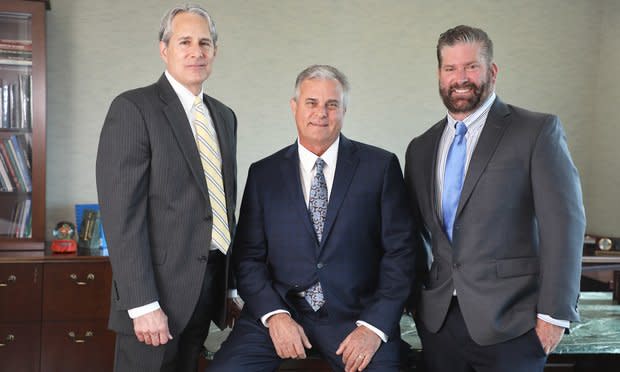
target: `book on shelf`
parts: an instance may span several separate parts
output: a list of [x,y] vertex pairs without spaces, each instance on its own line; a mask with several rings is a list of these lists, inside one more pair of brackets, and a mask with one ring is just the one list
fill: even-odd
[[13,59],[11,58],[0,58],[0,65],[22,66],[32,66],[32,60]]
[[0,79],[0,128],[11,129],[28,129],[32,128],[32,101],[31,97],[32,87],[32,75],[27,73],[22,73],[17,76],[17,82],[11,82]]
[[0,176],[4,184],[6,184],[6,191],[13,191],[32,192],[32,183],[31,174],[32,170],[31,163],[31,149],[30,141],[28,140],[29,134],[23,134],[19,135],[14,135],[0,140]]
[[27,50],[32,51],[32,40],[28,40],[8,39],[0,39],[0,49],[6,49]]
[[20,148],[20,144],[18,143],[17,136],[14,135],[5,140],[10,150],[10,155],[12,155],[15,160],[18,172],[20,184],[22,185],[22,191],[28,192],[32,192],[32,185],[30,175],[31,170],[28,166],[26,160],[24,159],[23,152]]
[[32,40],[18,40],[0,39],[0,64],[6,65],[27,66],[32,66]]
[[5,232],[9,237],[22,238],[32,238],[31,223],[31,199],[26,199],[16,203],[11,216],[11,222],[9,225],[9,229]]
[[11,181],[10,177],[8,173],[7,168],[4,162],[4,158],[0,153],[0,182],[2,186],[2,192],[11,192],[14,190]]
[[32,52],[30,51],[14,50],[5,50],[0,48],[0,58],[12,59],[23,60],[32,60]]

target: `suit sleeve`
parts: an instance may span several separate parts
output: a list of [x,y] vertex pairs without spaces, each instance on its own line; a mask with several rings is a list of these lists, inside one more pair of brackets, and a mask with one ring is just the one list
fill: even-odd
[[96,165],[96,174],[97,188],[103,224],[109,245],[109,253],[113,274],[113,289],[119,309],[130,309],[158,300],[158,295],[153,272],[149,239],[147,216],[149,186],[150,148],[144,119],[138,107],[128,99],[120,96],[113,101],[106,117],[100,137]]
[[540,288],[537,312],[547,314],[556,319],[563,319],[571,321],[579,321],[577,309],[581,268],[581,259],[585,229],[585,215],[578,172],[572,161],[560,120],[555,116],[550,116],[540,133],[532,155],[532,189],[537,220],[539,229],[540,265]]
[[397,332],[405,301],[410,292],[415,256],[412,244],[412,236],[413,226],[405,191],[404,183],[400,166],[396,157],[392,155],[384,174],[384,179],[381,197],[381,214],[380,218],[381,230],[381,243],[384,253],[381,261],[375,300],[361,312],[360,319],[378,328],[391,337]]
[[280,309],[287,309],[288,307],[273,287],[267,261],[268,248],[266,239],[262,204],[258,189],[259,182],[256,175],[255,166],[251,166],[249,172],[241,206],[233,250],[233,259],[237,280],[237,285],[239,293],[253,317],[257,319],[270,312]]
[[428,264],[430,248],[430,238],[424,224],[418,202],[416,189],[414,179],[414,169],[416,160],[414,154],[415,138],[407,148],[404,172],[404,180],[409,204],[412,215],[413,221],[412,235],[413,247],[415,253],[414,272],[412,276],[411,291],[405,306],[407,312],[411,314],[415,312],[422,288],[427,281],[429,269]]

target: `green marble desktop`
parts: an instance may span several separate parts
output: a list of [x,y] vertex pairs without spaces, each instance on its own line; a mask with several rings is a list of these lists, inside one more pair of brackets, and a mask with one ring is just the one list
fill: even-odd
[[[564,336],[554,353],[563,354],[620,354],[620,305],[612,303],[612,292],[582,292],[579,304],[581,323],[572,323],[570,334]],[[421,349],[421,344],[413,322],[410,317],[403,317],[400,322],[402,338],[415,350]]]
[[[554,352],[558,354],[620,354],[620,305],[612,303],[612,292],[582,292],[579,304],[581,323],[572,323],[570,334],[564,336],[560,344]],[[421,344],[412,319],[408,316],[403,316],[400,323],[403,340],[409,344],[413,350],[421,350]],[[222,341],[227,337],[229,330],[219,331],[216,327],[212,326],[211,332],[205,344],[209,358],[218,349]]]

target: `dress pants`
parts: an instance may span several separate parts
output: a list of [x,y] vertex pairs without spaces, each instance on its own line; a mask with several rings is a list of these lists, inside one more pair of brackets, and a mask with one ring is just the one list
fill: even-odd
[[423,354],[427,372],[542,372],[547,358],[534,328],[524,334],[513,339],[493,345],[483,346],[476,344],[470,337],[459,307],[456,295],[452,300],[449,310],[443,325],[437,333],[433,333],[427,330],[421,321],[416,321],[416,326],[422,342]]
[[[269,330],[261,323],[260,319],[253,319],[248,312],[244,310],[241,315],[228,338],[222,345],[220,350],[216,353],[213,362],[208,366],[207,371],[218,372],[266,372],[275,371],[283,360],[278,357],[269,334]],[[331,321],[325,305],[315,313],[304,298],[292,296],[290,299],[295,308],[292,312],[293,318],[301,325],[313,347],[330,365],[334,371],[345,371],[341,356],[334,354],[345,337],[357,327],[354,319],[343,322]],[[365,371],[388,372],[395,372],[399,371],[400,355],[400,336],[382,344]]]
[[[116,342],[115,363],[114,372],[196,372],[198,364],[198,359],[202,350],[204,342],[208,334],[211,321],[219,306],[223,306],[220,300],[224,277],[222,273],[225,269],[225,256],[218,251],[212,251],[209,255],[206,272],[203,281],[201,293],[192,315],[188,323],[181,333],[173,335],[173,339],[166,344],[155,347],[139,342],[134,334],[126,335],[117,333]],[[160,304],[165,311],[165,304]]]

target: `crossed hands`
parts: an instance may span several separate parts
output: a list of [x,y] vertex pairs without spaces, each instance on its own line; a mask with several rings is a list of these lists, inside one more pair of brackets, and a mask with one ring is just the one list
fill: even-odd
[[[286,313],[280,313],[272,316],[267,320],[270,336],[279,358],[306,359],[305,349],[310,349],[312,346],[307,337],[303,328]],[[344,364],[346,372],[362,371],[368,366],[381,343],[380,339],[374,332],[363,326],[359,326],[349,334],[341,344],[336,352],[337,355],[341,355]]]

